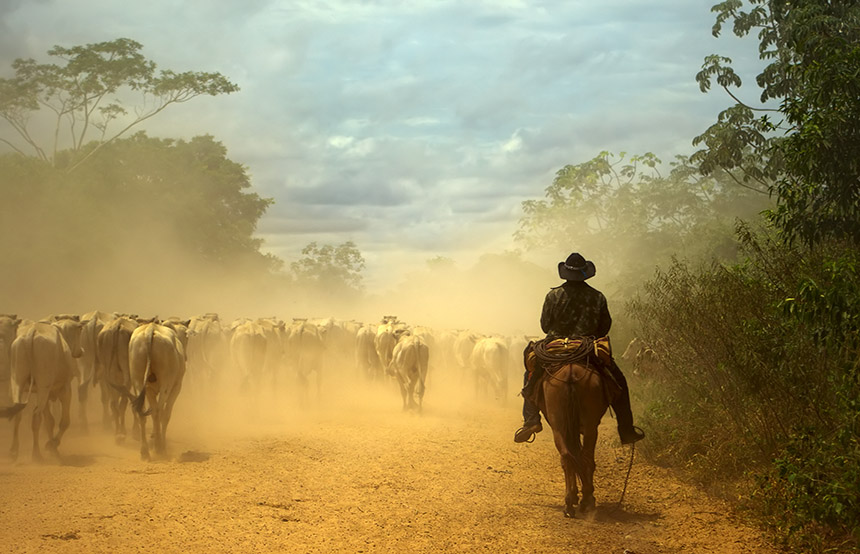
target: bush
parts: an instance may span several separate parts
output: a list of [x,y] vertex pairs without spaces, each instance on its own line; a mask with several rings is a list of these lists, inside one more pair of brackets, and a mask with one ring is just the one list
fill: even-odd
[[807,250],[772,240],[766,232],[739,228],[745,261],[731,265],[714,264],[694,269],[678,260],[646,285],[644,295],[629,305],[645,339],[657,352],[661,363],[642,388],[651,398],[644,417],[651,441],[645,452],[658,461],[687,468],[695,476],[728,492],[732,484],[753,484],[752,494],[741,486],[730,489],[748,502],[791,545],[805,551],[823,551],[835,545],[856,547],[860,538],[860,447],[858,365],[858,330],[860,326],[860,250],[846,243],[831,243]]

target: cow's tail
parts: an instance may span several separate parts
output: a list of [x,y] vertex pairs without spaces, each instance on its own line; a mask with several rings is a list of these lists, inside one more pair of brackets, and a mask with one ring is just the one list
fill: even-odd
[[141,416],[147,416],[151,411],[151,409],[145,412],[142,410],[145,402],[146,391],[147,385],[151,371],[151,367],[152,345],[155,326],[154,324],[149,324],[147,331],[146,342],[146,366],[140,392],[136,398],[132,402],[132,408]]

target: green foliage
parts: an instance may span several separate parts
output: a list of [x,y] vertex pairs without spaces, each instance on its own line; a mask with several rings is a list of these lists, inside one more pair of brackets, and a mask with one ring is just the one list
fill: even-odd
[[[9,305],[21,305],[22,291],[42,286],[40,296],[62,304],[70,293],[54,283],[75,283],[90,290],[77,292],[80,302],[97,297],[98,289],[116,288],[116,282],[148,290],[166,286],[177,287],[193,283],[196,273],[214,276],[241,269],[250,276],[267,274],[278,267],[279,259],[260,253],[261,240],[254,237],[257,223],[271,202],[249,191],[250,181],[245,167],[227,158],[225,146],[206,135],[187,141],[160,140],[138,133],[130,137],[113,141],[72,174],[34,157],[10,154],[0,157],[0,259],[6,270],[0,272],[0,288],[6,292]],[[58,159],[76,153],[58,152]]]
[[[107,144],[118,138],[133,127],[163,111],[169,105],[185,102],[201,95],[215,95],[235,92],[239,88],[219,73],[161,71],[156,74],[156,64],[139,53],[143,45],[129,39],[121,38],[110,41],[67,48],[56,46],[48,51],[49,55],[62,60],[62,64],[41,64],[32,59],[17,59],[13,62],[14,78],[0,78],[0,115],[15,131],[26,147],[4,138],[0,140],[22,154],[27,146],[40,159],[57,164],[59,151],[64,147],[59,141],[70,136],[71,142],[64,153],[63,162],[72,170]],[[52,118],[52,137],[45,139],[33,131],[33,120],[38,114]],[[120,97],[136,96],[139,100],[132,116]],[[115,132],[109,132],[112,123],[119,127]]]
[[708,55],[697,78],[702,91],[708,91],[714,81],[737,103],[721,113],[717,122],[694,140],[694,144],[704,146],[691,158],[706,175],[720,167],[745,184],[769,190],[777,199],[777,208],[768,214],[784,239],[812,244],[830,238],[860,241],[860,96],[860,4],[847,0],[824,2],[817,0],[776,3],[765,0],[728,0],[712,7],[717,16],[713,31],[718,37],[724,24],[732,21],[734,34],[742,38],[755,30],[759,40],[758,56],[768,64],[756,77],[761,102],[778,101],[779,107],[766,106],[754,107],[740,100],[730,88],[741,86],[741,80],[731,67],[731,59]]
[[768,207],[767,196],[736,185],[723,171],[717,171],[707,177],[701,176],[687,158],[679,156],[671,163],[668,176],[660,173],[661,161],[652,153],[627,157],[625,153],[615,156],[606,151],[591,160],[577,165],[568,165],[558,171],[543,200],[530,200],[523,203],[523,212],[516,238],[530,248],[553,248],[562,252],[578,250],[601,261],[598,271],[616,283],[619,291],[612,296],[627,297],[652,274],[655,267],[677,254],[695,257],[715,254],[730,257],[734,254],[732,228],[735,217],[751,217]]
[[860,458],[858,416],[860,405],[860,384],[858,372],[860,325],[860,251],[849,243],[829,241],[811,249],[787,244],[742,226],[739,235],[745,256],[743,263],[694,268],[678,261],[645,286],[645,294],[630,305],[645,339],[658,353],[661,362],[646,384],[656,399],[647,411],[651,455],[668,463],[686,466],[702,479],[721,483],[743,481],[746,472],[758,473],[758,487],[751,496],[776,530],[801,551],[809,551],[825,532],[828,538],[819,545],[822,550],[844,540],[856,547],[860,531]]
[[352,241],[348,241],[336,246],[326,244],[321,246],[314,242],[310,243],[302,249],[302,258],[291,264],[292,271],[298,283],[306,286],[310,285],[332,295],[345,294],[357,294],[362,288],[362,277],[361,272],[365,266],[365,261],[360,251]]

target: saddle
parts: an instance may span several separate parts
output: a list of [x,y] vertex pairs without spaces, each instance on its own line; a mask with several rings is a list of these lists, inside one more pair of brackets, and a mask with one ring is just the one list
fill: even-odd
[[542,340],[529,342],[524,351],[524,364],[528,372],[528,380],[521,394],[536,405],[543,389],[541,385],[546,378],[552,375],[565,365],[573,363],[581,363],[593,368],[599,372],[604,381],[610,383],[616,388],[620,388],[608,368],[613,363],[612,358],[611,344],[608,336],[599,338],[587,337],[558,338],[549,336]]

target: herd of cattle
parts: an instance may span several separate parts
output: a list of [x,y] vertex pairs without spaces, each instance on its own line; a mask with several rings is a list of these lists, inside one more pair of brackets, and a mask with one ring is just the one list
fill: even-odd
[[[223,386],[252,397],[263,388],[293,385],[303,403],[307,399],[312,381],[319,395],[324,372],[337,369],[351,371],[353,377],[373,382],[398,382],[404,410],[421,410],[429,372],[447,371],[481,396],[503,400],[508,395],[508,376],[522,371],[522,352],[530,337],[485,336],[471,331],[438,330],[406,324],[389,315],[376,324],[364,324],[352,321],[295,319],[289,324],[276,318],[240,319],[227,323],[213,313],[186,319],[172,318],[164,320],[95,311],[82,315],[56,315],[39,321],[23,320],[13,315],[0,315],[0,417],[13,419],[12,457],[18,455],[19,427],[24,408],[32,405],[33,459],[41,459],[39,429],[43,424],[48,436],[46,447],[54,453],[70,423],[71,392],[77,387],[81,425],[86,428],[88,389],[99,388],[105,425],[121,440],[126,435],[126,417],[131,407],[142,459],[150,459],[147,418],[152,417],[152,445],[158,455],[165,453],[165,434],[175,402],[183,387],[202,390]],[[59,404],[59,422],[56,427],[50,404]]]

